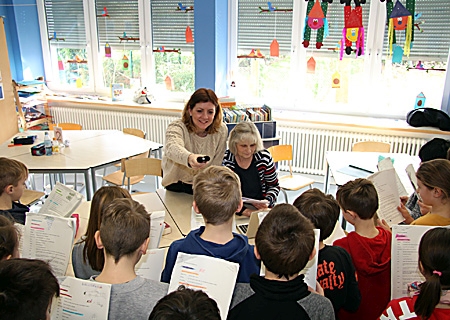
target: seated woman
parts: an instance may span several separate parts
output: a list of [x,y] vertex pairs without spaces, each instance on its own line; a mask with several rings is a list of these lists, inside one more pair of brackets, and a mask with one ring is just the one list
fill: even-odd
[[[225,153],[222,165],[227,166],[239,176],[241,183],[242,196],[258,200],[268,200],[264,203],[256,203],[253,205],[257,210],[274,206],[280,189],[276,170],[270,153],[264,149],[260,134],[253,122],[239,122],[230,133],[228,145],[229,149]],[[249,216],[253,210],[244,206],[240,213]]]
[[184,108],[181,119],[173,121],[168,127],[166,131],[166,139],[162,164],[163,175],[162,184],[167,190],[192,194],[192,184],[194,175],[200,170],[208,166],[221,164],[226,147],[226,141],[228,133],[227,127],[222,121],[222,110],[215,93],[211,89],[201,88],[194,92]]

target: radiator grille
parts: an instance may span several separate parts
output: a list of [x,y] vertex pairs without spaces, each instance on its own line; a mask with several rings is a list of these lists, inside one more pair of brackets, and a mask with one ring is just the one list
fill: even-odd
[[[319,129],[295,127],[277,124],[277,135],[280,139],[280,144],[293,144],[293,171],[300,173],[323,175],[326,169],[325,156],[326,151],[350,151],[354,142],[367,140],[387,142],[391,144],[391,153],[406,153],[412,155],[417,155],[420,148],[427,140],[421,138],[391,135],[386,135],[356,132],[334,130],[330,125],[330,129]],[[144,113],[94,110],[81,108],[61,107],[51,107],[54,123],[63,122],[73,122],[82,124],[84,129],[92,130],[111,129],[121,130],[126,127],[138,128],[147,132],[147,139],[163,144],[165,140],[165,132],[168,125],[180,116],[169,116]],[[279,165],[281,170],[288,170],[287,163],[281,161]]]

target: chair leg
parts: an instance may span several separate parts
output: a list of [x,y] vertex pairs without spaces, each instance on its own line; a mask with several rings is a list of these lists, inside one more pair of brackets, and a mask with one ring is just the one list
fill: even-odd
[[288,203],[288,198],[286,190],[285,190],[281,188],[282,193],[283,192],[285,200],[285,204],[286,202],[288,205],[289,201]]

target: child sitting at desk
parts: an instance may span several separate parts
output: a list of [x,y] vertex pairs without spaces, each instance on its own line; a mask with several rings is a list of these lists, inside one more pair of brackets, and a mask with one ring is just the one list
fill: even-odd
[[317,275],[317,280],[323,289],[325,297],[329,298],[333,305],[336,315],[341,308],[350,312],[354,312],[358,309],[361,299],[358,283],[355,277],[355,268],[348,252],[344,249],[338,246],[330,246],[324,244],[324,240],[331,236],[340,215],[340,208],[338,202],[330,195],[326,195],[318,189],[314,188],[304,192],[294,201],[293,205],[307,218],[313,223],[314,227],[320,230],[320,236]]
[[26,211],[27,213],[30,209],[26,206],[17,202],[21,197],[26,186],[25,183],[28,177],[28,169],[23,163],[16,160],[0,157],[0,214],[8,217],[12,217],[14,221],[20,224],[25,224]]
[[262,320],[269,319],[315,319],[328,320],[335,319],[332,304],[327,298],[309,291],[307,285],[304,281],[304,275],[299,275],[299,273],[315,255],[315,238],[312,224],[293,206],[289,204],[278,204],[269,212],[260,225],[255,238],[255,254],[265,265],[265,276],[251,275],[250,284],[242,284],[236,287],[234,298],[235,302],[242,301],[229,311],[227,320],[244,319],[258,319]]
[[195,212],[202,214],[206,225],[190,232],[186,238],[178,240],[172,243],[167,254],[165,267],[162,273],[161,281],[169,283],[178,252],[205,255],[223,259],[240,264],[237,282],[249,282],[251,273],[259,273],[260,266],[254,255],[253,246],[249,245],[247,237],[232,232],[233,219],[235,212],[240,211],[243,205],[242,201],[239,177],[227,167],[217,166],[210,166],[197,174],[194,179],[193,190],[194,201],[193,206]]
[[351,313],[341,309],[338,315],[341,319],[370,320],[375,320],[386,307],[390,299],[391,251],[391,233],[381,227],[375,227],[373,219],[379,205],[378,194],[372,182],[366,179],[356,179],[345,184],[337,190],[336,198],[342,210],[344,219],[355,227],[355,231],[351,232],[345,237],[335,241],[333,245],[342,247],[350,254],[357,273],[358,284],[361,294],[361,303],[357,312]]
[[103,214],[100,230],[95,233],[95,240],[99,249],[102,249],[105,256],[105,263],[102,271],[98,276],[94,276],[90,279],[100,282],[112,284],[108,320],[121,319],[147,319],[158,300],[167,294],[168,286],[162,283],[142,278],[135,273],[135,266],[139,261],[142,255],[146,254],[149,242],[150,216],[142,205],[131,199],[123,198],[112,201]]

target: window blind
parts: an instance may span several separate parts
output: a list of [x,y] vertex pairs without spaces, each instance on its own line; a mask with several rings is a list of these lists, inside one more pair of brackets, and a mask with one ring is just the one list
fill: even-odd
[[[290,52],[291,48],[292,26],[292,20],[293,12],[260,12],[259,8],[268,9],[268,5],[267,1],[257,0],[238,0],[238,50],[239,54],[248,54],[253,49],[260,49],[263,53],[268,54],[270,50],[270,45],[275,38],[278,41],[280,54],[285,54]],[[279,9],[293,9],[293,0],[276,0],[271,2],[273,6]]]
[[[140,38],[139,29],[138,0],[123,0],[119,1],[113,0],[96,0],[96,10],[98,34],[98,39],[100,47],[104,46],[107,41],[111,47],[131,49],[140,49],[140,40],[120,40],[119,37],[124,37],[124,31],[127,38]],[[102,16],[105,6],[109,17]]]
[[56,32],[56,38],[64,38],[66,41],[49,41],[53,45],[57,44],[61,47],[84,48],[86,44],[86,37],[83,4],[83,0],[45,0],[44,4],[47,23],[47,29],[49,38],[53,37]]
[[[167,49],[181,49],[182,51],[193,52],[194,50],[194,43],[186,43],[185,31],[188,25],[192,31],[195,42],[194,21],[194,12],[192,11],[187,12],[178,10],[177,9],[179,1],[169,0],[151,0],[151,7],[152,30],[153,40],[153,49],[163,46]],[[189,7],[194,5],[194,0],[182,1],[183,6]]]

